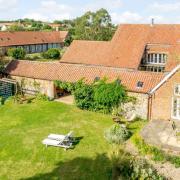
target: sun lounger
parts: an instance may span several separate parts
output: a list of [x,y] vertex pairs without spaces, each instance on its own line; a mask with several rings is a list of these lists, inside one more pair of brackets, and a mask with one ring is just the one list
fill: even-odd
[[45,147],[50,146],[61,147],[67,149],[71,148],[72,147],[72,143],[71,142],[67,142],[66,140],[66,143],[63,139],[60,141],[55,140],[51,139],[47,139],[49,138],[45,139],[41,142],[47,146]]
[[71,140],[72,136],[73,136],[73,132],[71,131],[66,135],[50,134],[48,137],[48,139],[49,139],[61,141],[63,138],[64,141],[68,141]]

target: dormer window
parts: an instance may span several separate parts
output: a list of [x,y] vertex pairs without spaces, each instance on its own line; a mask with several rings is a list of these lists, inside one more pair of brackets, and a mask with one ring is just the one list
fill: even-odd
[[146,57],[145,62],[147,64],[165,64],[167,60],[167,54],[161,53],[163,54],[157,53],[148,53]]
[[145,52],[145,55],[144,55],[140,65],[139,70],[145,71],[158,72],[163,72],[165,71],[165,67],[167,60],[167,54],[163,53],[159,53]]
[[137,84],[137,88],[142,88],[144,84],[142,81],[138,81]]

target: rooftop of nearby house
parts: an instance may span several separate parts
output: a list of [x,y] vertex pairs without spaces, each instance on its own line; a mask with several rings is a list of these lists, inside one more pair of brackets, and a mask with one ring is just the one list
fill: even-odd
[[74,41],[62,58],[61,62],[71,63],[78,64],[89,64],[106,66],[124,68],[133,69],[137,70],[139,67],[144,53],[147,46],[149,45],[153,46],[154,45],[161,47],[162,45],[167,47],[164,49],[168,56],[167,65],[166,63],[165,71],[169,71],[171,70],[180,63],[179,57],[180,51],[180,25],[159,25],[137,24],[124,24],[119,26],[114,36],[111,41],[107,42],[87,41]]
[[54,31],[50,32],[34,31],[23,31],[21,32],[0,32],[0,47],[4,47],[16,45],[21,45],[36,44],[53,43],[57,43],[64,42],[65,38],[67,37],[68,33],[67,31]]
[[[149,93],[167,74],[180,64],[180,25],[153,25],[153,26],[141,24],[137,25],[124,24],[119,26],[119,27],[111,41],[106,42],[102,41],[81,41],[77,40],[72,43],[63,56],[60,62],[52,63],[35,62],[25,61],[13,61],[6,67],[6,73],[13,76],[17,76],[48,80],[57,80],[74,82],[84,77],[89,82],[93,82],[96,77],[100,78],[107,77],[111,80],[120,79],[123,85],[127,87],[128,91],[143,93]],[[146,52],[160,53],[159,57],[163,58],[168,56],[167,61],[165,64],[165,72],[153,72],[141,70],[140,66]],[[153,58],[155,57],[153,53]]]
[[147,93],[153,88],[161,81],[164,76],[164,73],[154,73],[131,70],[128,71],[120,68],[107,67],[90,65],[71,64],[54,62],[45,62],[47,63],[41,62],[27,61],[21,60],[23,61],[12,61],[7,67],[5,72],[12,76],[18,76],[37,79],[48,80],[52,81],[53,80],[58,80],[71,82],[75,82],[83,78],[89,83],[94,81],[96,77],[101,78],[108,77],[108,80],[112,81],[113,80],[120,79],[122,84],[127,87],[128,90],[134,92]]

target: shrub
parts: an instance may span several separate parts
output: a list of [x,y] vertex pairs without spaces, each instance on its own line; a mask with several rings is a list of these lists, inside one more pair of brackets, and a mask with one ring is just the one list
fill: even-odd
[[95,85],[94,92],[94,100],[100,107],[100,109],[104,107],[110,110],[111,112],[113,107],[117,107],[118,106],[125,101],[126,93],[125,89],[119,84],[115,81],[111,83],[106,83],[106,81],[102,80],[103,81],[98,81],[100,82],[96,84],[98,85]]
[[24,58],[26,54],[25,50],[22,48],[12,48],[8,49],[8,53],[7,51],[8,56],[10,56],[16,59],[24,59]]
[[166,162],[166,161],[170,162],[170,163],[175,165],[176,168],[180,167],[180,157],[178,156],[171,155],[167,154],[163,151],[157,148],[158,147],[151,146],[145,143],[143,139],[138,135],[133,135],[133,137],[131,139],[134,144],[138,149],[141,154],[146,155],[151,155],[152,159],[152,160],[162,162]]
[[60,57],[60,51],[58,49],[54,48],[51,48],[53,49],[49,49],[48,51],[42,53],[42,57],[46,59],[59,59]]
[[77,107],[82,108],[80,109],[92,110],[93,108],[94,103],[93,100],[93,89],[91,85],[87,85],[83,84],[85,85],[80,86],[77,88],[76,89],[74,93],[75,100]]
[[0,105],[4,105],[5,101],[5,100],[1,95],[0,97]]
[[36,99],[38,100],[49,101],[50,100],[49,97],[44,94],[38,93],[36,95]]
[[75,101],[78,107],[82,108],[80,109],[85,109],[107,113],[111,112],[114,106],[119,106],[125,99],[127,95],[124,87],[116,82],[108,83],[104,80],[101,81],[92,83],[93,84],[88,85],[86,84],[82,81],[75,86],[74,94],[75,98]]
[[121,148],[119,151],[115,153],[113,151],[113,154],[111,158],[112,160],[112,164],[113,168],[112,171],[112,175],[113,179],[130,179],[134,180],[137,179],[156,180],[161,180],[166,179],[158,174],[156,170],[143,159],[138,157],[133,156],[130,154],[126,152],[124,152]]
[[38,54],[29,54],[24,57],[28,60],[37,60],[43,58]]
[[116,124],[114,125],[109,129],[105,132],[105,138],[106,138],[108,142],[118,144],[120,144],[127,140],[130,136],[131,134],[125,126]]

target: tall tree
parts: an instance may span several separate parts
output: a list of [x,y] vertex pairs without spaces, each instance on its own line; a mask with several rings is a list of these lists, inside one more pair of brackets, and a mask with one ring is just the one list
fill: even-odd
[[104,40],[106,41],[111,39],[115,29],[114,25],[112,23],[111,18],[108,12],[104,9],[101,9],[95,12],[90,12],[92,11],[87,12],[82,16],[74,20],[75,24],[74,29],[75,29],[73,38],[75,39],[90,40]]

